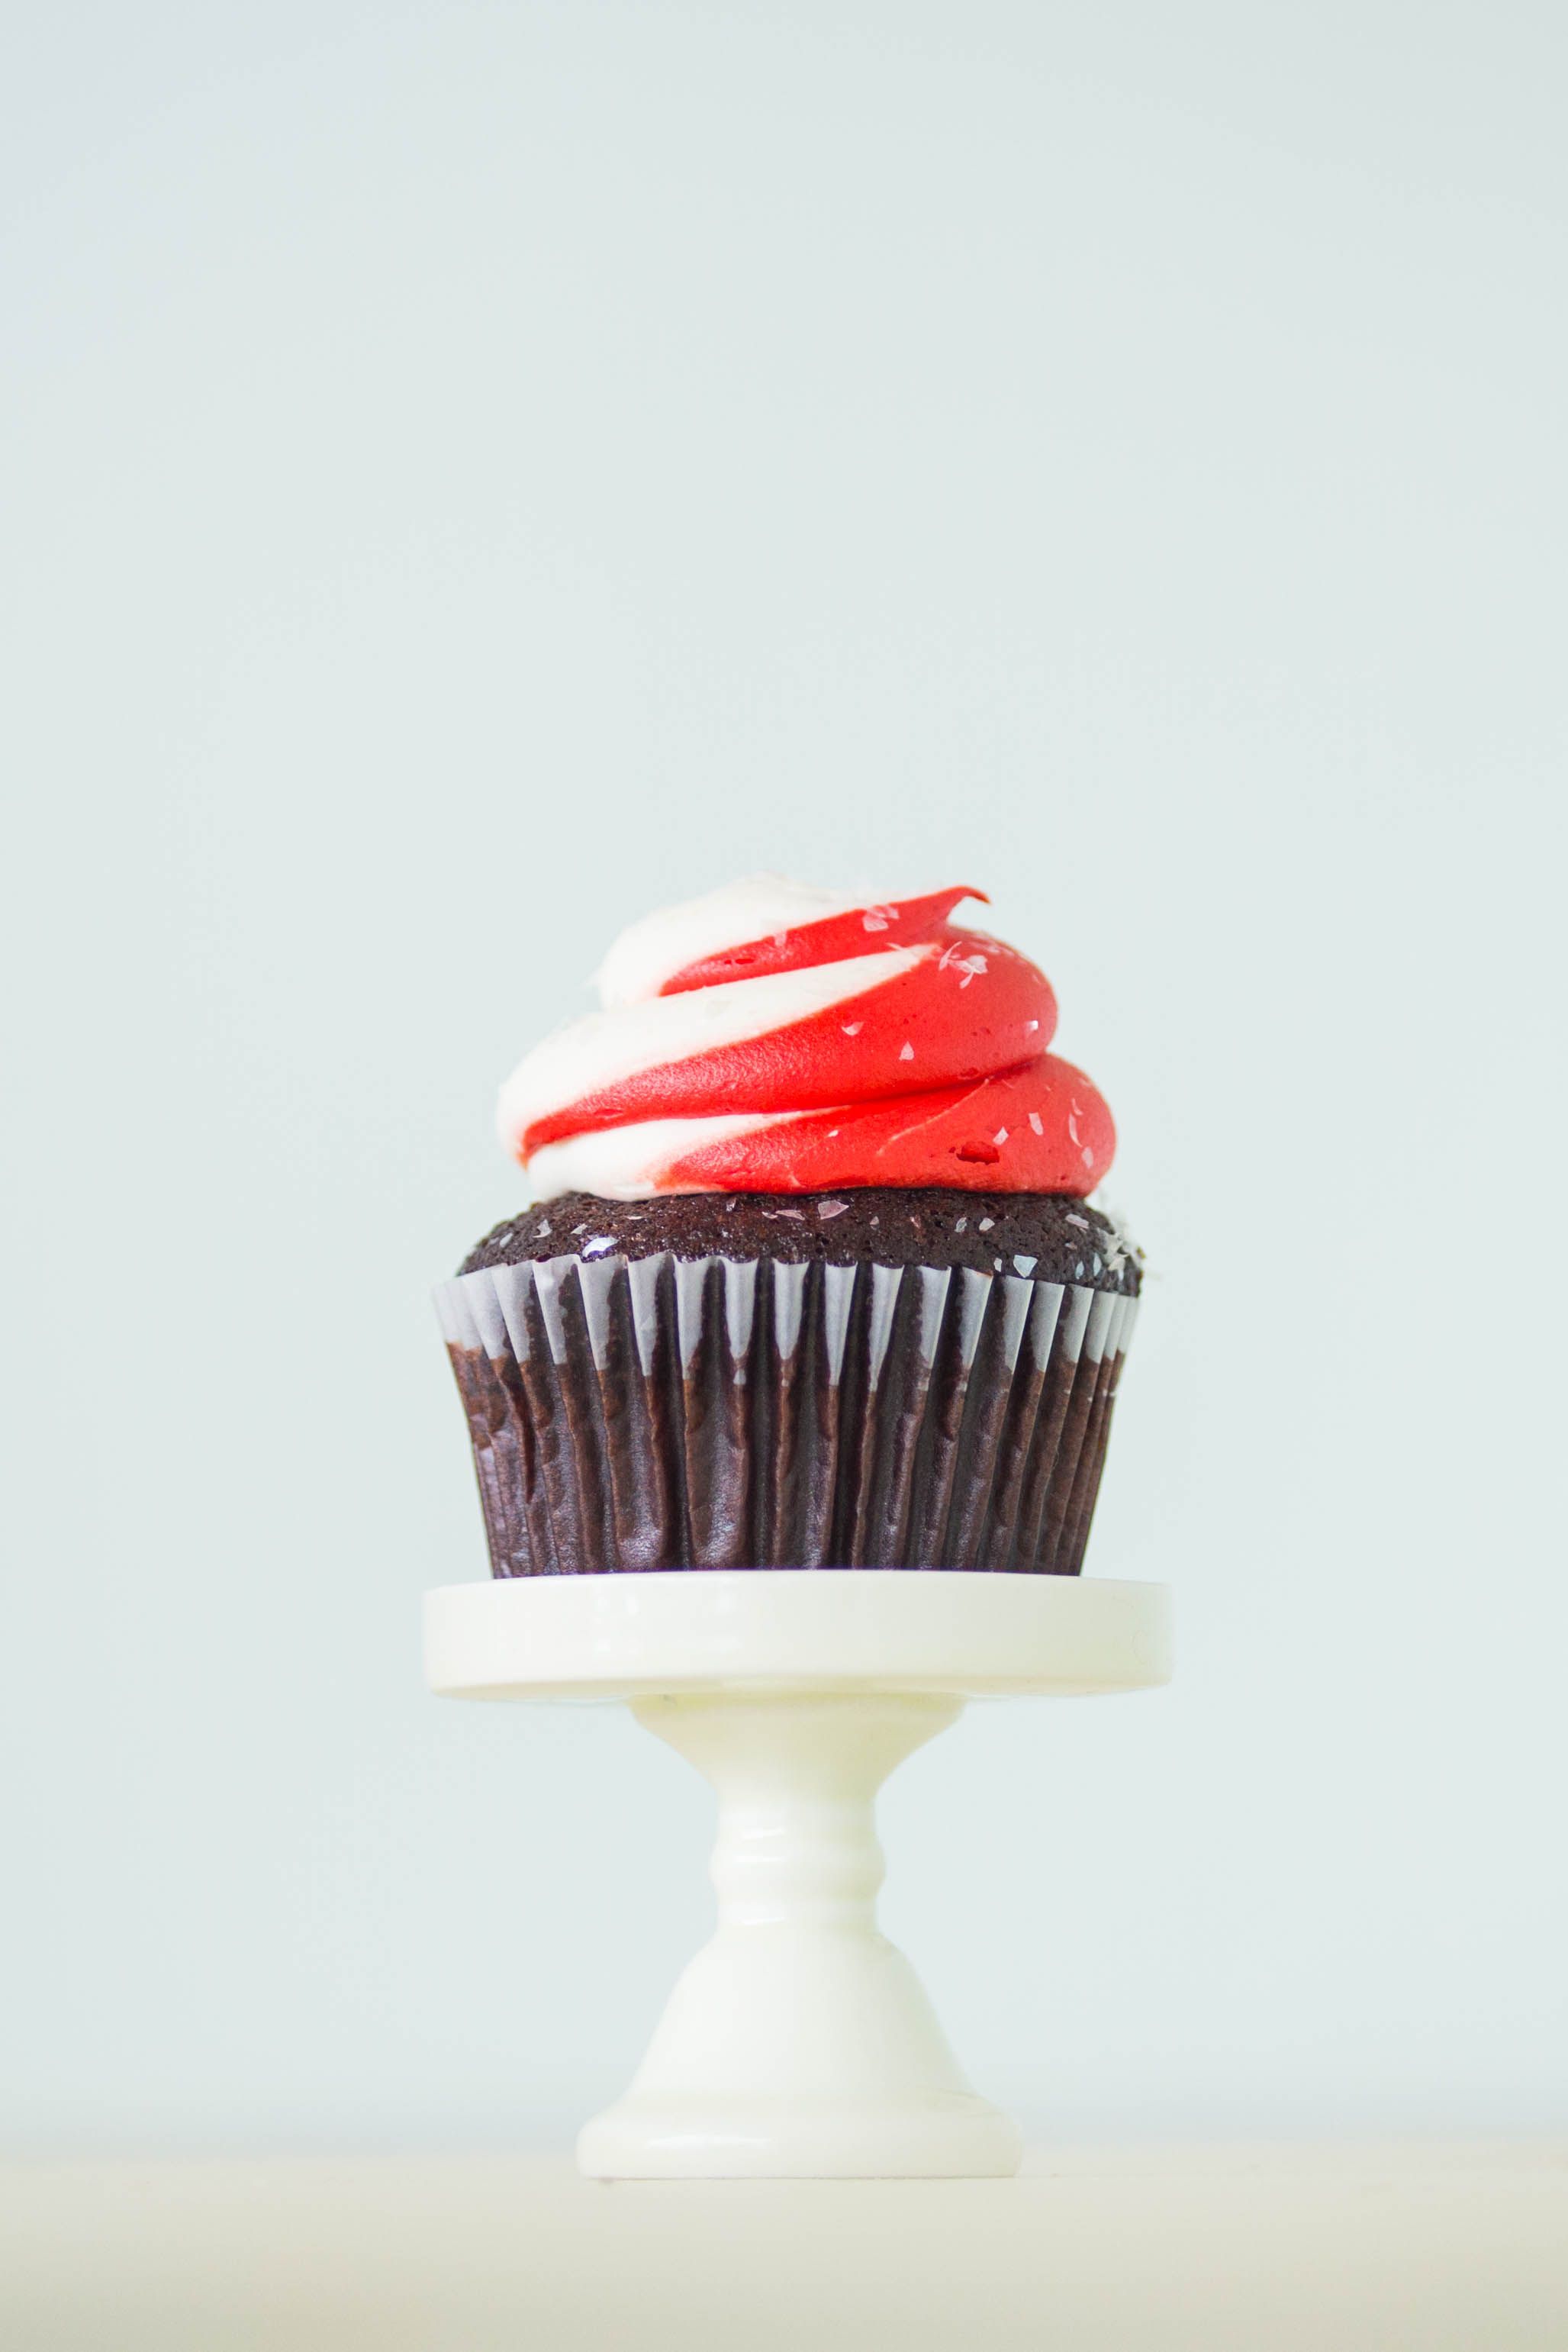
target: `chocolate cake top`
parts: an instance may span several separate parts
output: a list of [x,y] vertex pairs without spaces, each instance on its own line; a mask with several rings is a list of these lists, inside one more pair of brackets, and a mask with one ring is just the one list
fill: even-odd
[[580,1192],[560,1193],[499,1224],[471,1249],[458,1271],[568,1255],[646,1257],[667,1251],[683,1259],[704,1257],[962,1266],[1134,1295],[1141,1287],[1142,1253],[1105,1213],[1071,1195],[872,1186],[821,1193],[688,1192],[622,1202]]

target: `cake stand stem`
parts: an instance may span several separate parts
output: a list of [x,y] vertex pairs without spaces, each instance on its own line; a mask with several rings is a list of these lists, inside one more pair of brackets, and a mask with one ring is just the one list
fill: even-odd
[[636,1719],[689,1759],[715,1787],[720,1810],[712,1873],[717,1895],[717,1931],[683,1974],[627,2096],[584,2128],[578,2146],[581,2169],[595,2178],[977,2176],[1011,2173],[1020,2155],[1016,2127],[968,2089],[913,1969],[875,1927],[875,1899],[884,1871],[873,1818],[875,1792],[899,1761],[958,1718],[961,1698],[928,1693],[751,1691],[636,1700]]

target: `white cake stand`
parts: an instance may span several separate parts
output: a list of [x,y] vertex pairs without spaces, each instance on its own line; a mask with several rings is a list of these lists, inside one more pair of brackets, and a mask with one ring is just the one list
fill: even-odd
[[1013,1573],[771,1570],[615,1574],[489,1581],[435,1590],[426,1599],[426,1671],[431,1688],[444,1696],[510,1700],[618,1699],[706,1776],[718,1795],[716,1934],[683,1974],[629,2092],[580,2133],[578,2161],[591,2178],[967,2177],[1011,2174],[1021,2154],[1017,2126],[968,2088],[913,1969],[875,1927],[875,1897],[884,1872],[873,1819],[875,1791],[899,1761],[956,1719],[968,1697],[1115,1693],[1162,1685],[1171,1673],[1168,1592],[1164,1586]]

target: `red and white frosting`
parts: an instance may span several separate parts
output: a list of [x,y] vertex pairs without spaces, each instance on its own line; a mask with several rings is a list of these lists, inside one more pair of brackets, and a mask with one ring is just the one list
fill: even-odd
[[498,1123],[504,1142],[528,1170],[538,1199],[578,1190],[617,1200],[705,1191],[815,1192],[877,1184],[1086,1195],[1106,1174],[1115,1144],[1106,1103],[1082,1072],[1047,1051],[1056,1024],[1056,1001],[1043,973],[1011,948],[949,919],[959,901],[984,895],[962,887],[876,905],[760,877],[641,920],[614,942],[598,977],[602,1011],[565,1025],[528,1055],[501,1090]]

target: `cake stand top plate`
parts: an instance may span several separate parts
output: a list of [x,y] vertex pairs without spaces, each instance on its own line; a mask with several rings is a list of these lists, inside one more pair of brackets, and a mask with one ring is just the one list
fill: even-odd
[[1094,1695],[1156,1686],[1172,1673],[1169,1588],[1160,1584],[1009,1572],[772,1569],[640,1572],[496,1580],[440,1588],[425,1595],[425,1660],[428,1685],[442,1696],[514,1700],[621,1699],[718,1690],[920,1691],[966,1696]]

